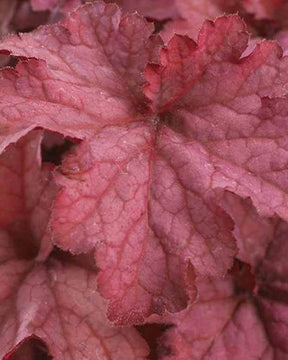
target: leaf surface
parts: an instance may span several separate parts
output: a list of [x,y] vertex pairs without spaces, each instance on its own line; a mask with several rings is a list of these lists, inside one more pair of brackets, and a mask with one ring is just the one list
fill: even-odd
[[[113,359],[144,359],[148,352],[145,344],[134,329],[119,329],[111,327],[106,320],[104,301],[97,292],[96,273],[79,267],[52,259],[41,265],[14,259],[6,259],[1,257],[1,278],[2,284],[7,284],[2,290],[0,309],[1,327],[1,356],[4,355],[20,342],[33,334],[41,339],[47,344],[50,354],[56,359]],[[2,247],[9,248],[9,243],[3,243],[3,234],[1,238]]]
[[[138,1],[130,0],[117,0],[116,3],[122,8],[124,12],[133,12],[137,11],[142,15],[146,17],[158,20],[162,20],[174,18],[174,17],[178,16],[177,5],[175,0],[159,0],[155,1],[151,0],[136,0]],[[109,2],[113,2],[110,0],[106,1]]]
[[220,205],[232,218],[234,222],[234,228],[233,232],[237,242],[237,246],[238,250],[237,254],[237,258],[241,261],[250,265],[255,270],[265,255],[270,242],[274,235],[274,226],[277,219],[266,218],[259,215],[252,204],[250,199],[242,199],[238,196],[229,192],[220,192],[218,200]]
[[[191,149],[191,154],[180,142],[171,149],[154,149],[155,130],[145,124],[132,124],[125,128],[121,127],[106,128],[91,141],[75,148],[75,153],[65,158],[57,183],[64,187],[55,205],[52,224],[55,235],[55,241],[61,248],[78,253],[96,248],[96,262],[102,271],[99,276],[99,288],[103,295],[111,300],[109,311],[109,318],[118,323],[141,322],[152,312],[162,313],[165,307],[171,311],[177,311],[187,304],[186,286],[190,286],[186,278],[189,274],[190,260],[198,273],[223,274],[230,265],[230,261],[234,253],[234,245],[230,233],[230,220],[201,197],[201,189],[193,188],[184,172],[201,174],[196,165],[189,164],[189,156],[199,149]],[[163,147],[174,140],[169,132],[162,136]],[[177,168],[177,155],[181,158],[183,170]],[[171,158],[173,152],[182,152]],[[222,259],[218,254],[221,248]]]
[[[177,311],[186,306],[189,297],[195,299],[194,276],[223,276],[232,263],[235,249],[230,218],[215,202],[214,191],[228,190],[242,197],[250,197],[260,214],[287,216],[286,157],[286,107],[287,59],[281,57],[279,46],[272,42],[262,42],[250,56],[241,58],[247,46],[248,38],[245,25],[238,16],[224,16],[213,22],[207,21],[200,32],[198,44],[187,37],[175,36],[157,58],[160,41],[150,36],[153,29],[137,15],[129,15],[121,19],[117,6],[99,3],[84,6],[70,15],[60,24],[40,29],[30,34],[6,39],[3,47],[21,56],[33,56],[44,60],[28,59],[18,67],[18,73],[2,72],[8,90],[22,89],[34,101],[23,102],[37,119],[37,123],[20,117],[21,113],[12,113],[6,98],[3,105],[10,117],[7,128],[15,138],[15,124],[25,131],[37,125],[51,130],[37,96],[53,121],[53,130],[78,138],[87,138],[65,159],[56,179],[63,188],[56,201],[51,225],[56,245],[75,253],[94,251],[99,268],[99,291],[110,301],[109,318],[118,324],[139,323],[152,313],[162,314],[164,310]],[[64,97],[51,101],[44,96],[42,83],[35,79],[38,69],[45,84],[46,77],[54,75],[53,88],[49,96],[55,97],[57,86],[64,86]],[[70,107],[75,84],[81,98],[81,106]],[[144,79],[141,73],[149,59],[155,61],[147,66],[145,75],[147,83],[142,94]],[[20,72],[25,73],[23,84],[15,82]],[[99,98],[98,85],[107,92]],[[86,87],[88,79],[93,83],[91,92]],[[92,113],[88,115],[83,105],[87,104]],[[47,40],[44,47],[43,34]]]
[[54,167],[48,166],[41,169],[40,147],[42,138],[42,131],[36,131],[29,134],[16,144],[10,145],[0,157],[1,188],[0,257],[1,270],[0,275],[1,288],[0,303],[0,358],[13,359],[15,352],[23,342],[33,337],[39,338],[47,345],[50,355],[57,360],[81,359],[144,359],[148,353],[147,346],[134,329],[119,329],[111,327],[105,316],[106,304],[97,291],[97,271],[86,262],[55,252],[51,254],[52,244],[48,224],[51,207],[57,190],[53,184],[51,171]]
[[[214,166],[211,188],[223,188],[234,192],[241,196],[250,197],[258,210],[263,214],[270,215],[276,213],[286,219],[287,190],[285,181],[286,163],[286,148],[285,143],[287,135],[286,99],[276,99],[271,97],[286,95],[285,85],[287,80],[287,58],[281,58],[281,51],[274,42],[263,42],[257,46],[254,52],[246,58],[239,59],[247,44],[247,34],[239,18],[231,16],[217,19],[215,23],[206,22],[201,31],[197,45],[186,37],[175,36],[170,42],[167,49],[162,52],[162,66],[149,66],[146,71],[147,80],[151,83],[146,87],[146,94],[153,102],[155,108],[169,119],[169,123],[193,141],[199,142],[207,152],[210,166]],[[269,95],[271,99],[265,97]]]
[[[239,268],[234,268],[231,273],[223,280],[197,278],[197,284],[199,295],[198,301],[188,309],[178,314],[168,315],[166,319],[167,323],[174,323],[175,327],[168,330],[161,341],[166,351],[160,358],[166,360],[191,358],[196,359],[215,359],[232,358],[237,360],[258,358],[268,360],[274,360],[286,359],[288,354],[287,337],[288,328],[287,285],[287,257],[288,251],[287,242],[288,228],[287,223],[279,220],[273,225],[273,233],[265,253],[254,253],[254,276],[250,273],[248,265],[243,262]],[[261,244],[255,243],[255,247],[259,246],[261,251]],[[247,217],[251,211],[250,206]]]
[[21,245],[21,238],[26,237],[27,241],[26,247],[31,250],[40,246],[39,257],[44,257],[48,256],[53,246],[49,236],[47,228],[51,211],[51,206],[58,190],[57,186],[52,179],[52,172],[54,168],[51,164],[41,164],[40,146],[42,139],[42,131],[33,131],[17,143],[10,146],[0,157],[0,198],[3,209],[0,215],[0,227],[7,230],[16,239],[20,242],[19,249],[25,251],[25,247]]
[[137,15],[128,15],[121,20],[120,10],[114,5],[105,5],[100,1],[93,5],[89,4],[73,13],[61,23],[40,28],[32,33],[9,37],[2,42],[1,48],[21,57],[32,57],[46,60],[28,60],[21,64],[14,70],[8,69],[1,73],[0,81],[2,94],[5,98],[0,105],[1,119],[1,143],[3,147],[19,138],[32,129],[38,126],[77,138],[93,135],[99,128],[112,123],[127,123],[138,119],[146,107],[141,88],[144,82],[142,73],[147,62],[154,60],[161,43],[157,37],[149,38],[154,27]]

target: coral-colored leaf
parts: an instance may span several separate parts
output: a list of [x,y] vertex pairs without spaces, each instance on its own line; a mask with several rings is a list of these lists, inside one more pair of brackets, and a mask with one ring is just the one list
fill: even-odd
[[[286,359],[288,355],[287,336],[288,332],[287,279],[287,266],[286,261],[288,252],[287,243],[288,228],[287,223],[281,222],[274,226],[274,236],[270,240],[269,247],[258,264],[255,277],[256,287],[249,290],[239,287],[240,282],[235,280],[242,274],[235,272],[224,280],[198,279],[199,301],[185,311],[176,315],[170,315],[165,319],[169,323],[174,323],[175,327],[167,331],[162,341],[169,355],[164,355],[160,358],[164,360],[194,359],[216,359],[231,358],[239,360],[259,358],[264,359]],[[242,279],[247,285],[247,279]]]
[[74,137],[82,138],[94,134],[97,129],[112,123],[124,123],[137,120],[145,106],[144,96],[141,90],[144,80],[142,75],[146,62],[155,60],[160,43],[157,37],[149,38],[154,27],[136,15],[128,15],[121,19],[121,14],[116,5],[108,5],[98,2],[93,5],[88,4],[72,14],[60,24],[39,28],[32,33],[9,37],[2,43],[1,48],[8,50],[15,55],[44,59],[46,64],[42,61],[32,60],[22,63],[14,70],[5,70],[0,77],[0,97],[9,97],[9,104],[5,101],[0,101],[1,121],[1,148],[23,135],[32,128],[39,126]]
[[[247,43],[247,37],[243,23],[235,16],[218,18],[215,23],[207,22],[201,30],[197,47],[192,41],[185,37],[175,36],[162,53],[162,66],[147,66],[146,77],[150,84],[146,88],[146,93],[160,113],[169,113],[169,123],[194,141],[199,141],[207,152],[209,160],[208,164],[214,166],[211,188],[226,188],[242,196],[250,197],[260,212],[271,215],[275,212],[287,219],[287,188],[285,180],[286,164],[285,159],[286,155],[285,142],[287,131],[286,111],[287,103],[286,99],[266,99],[265,96],[282,96],[286,94],[288,58],[281,58],[281,51],[275,43],[265,42],[260,43],[251,55],[240,60],[239,59]],[[282,141],[277,141],[281,137]]]
[[274,18],[274,17],[279,11],[285,2],[285,0],[242,0],[243,5],[246,11],[253,14],[257,19],[269,19]]
[[[40,247],[39,257],[45,257],[51,250],[52,244],[47,233],[47,227],[49,219],[51,206],[54,198],[57,192],[57,187],[52,178],[52,174],[53,166],[46,164],[42,166],[41,161],[40,146],[42,139],[42,131],[36,131],[29,134],[16,144],[10,145],[0,157],[0,196],[2,207],[5,211],[2,210],[0,214],[0,227],[5,229],[14,235],[12,236],[19,241],[24,237],[29,237],[30,247]],[[29,249],[28,243],[26,246]]]
[[[177,311],[185,306],[189,297],[195,297],[194,276],[223,276],[231,265],[235,250],[230,218],[215,203],[214,191],[228,190],[242,197],[250,197],[260,214],[287,216],[287,189],[285,177],[286,171],[287,101],[285,97],[288,78],[288,60],[281,57],[281,50],[275,42],[262,42],[250,56],[241,58],[249,42],[244,22],[236,15],[218,18],[215,22],[207,21],[201,29],[197,44],[187,37],[175,36],[162,51],[158,62],[159,40],[150,37],[152,28],[138,15],[129,15],[121,19],[118,7],[100,2],[82,7],[70,15],[60,24],[39,29],[31,34],[8,38],[1,46],[17,55],[38,57],[43,60],[28,59],[13,72],[9,70],[2,71],[3,85],[2,115],[6,116],[6,142],[13,140],[33,127],[38,126],[78,138],[88,137],[65,159],[56,180],[64,187],[55,204],[52,226],[55,242],[64,249],[79,253],[94,250],[99,268],[99,290],[110,302],[108,313],[111,320],[119,324],[139,322],[154,312],[161,314],[164,310]],[[142,70],[150,59],[146,74],[145,96],[142,92],[143,81]]]
[[175,328],[168,330],[162,341],[169,355],[163,355],[161,359],[170,360],[191,359],[198,360],[202,359],[209,360],[229,358],[237,360],[260,358],[265,354],[267,359],[272,359],[272,355],[273,351],[266,336],[265,329],[261,321],[258,317],[257,311],[250,301],[240,297],[234,296],[233,283],[231,279],[226,280],[206,281],[198,284],[199,292],[200,296],[198,302],[189,309],[173,317],[168,317],[167,321],[176,325]]
[[42,138],[42,131],[34,131],[16,144],[10,145],[0,157],[0,175],[1,180],[0,193],[1,200],[0,235],[0,281],[1,285],[0,298],[0,358],[12,359],[24,342],[31,337],[37,337],[47,345],[50,354],[57,360],[77,359],[81,360],[85,358],[91,360],[116,359],[144,359],[148,352],[147,346],[134,329],[118,329],[111,327],[106,318],[106,305],[97,290],[97,273],[95,267],[91,267],[88,262],[51,252],[53,246],[47,225],[53,200],[57,190],[51,178],[53,166],[48,165],[41,169],[40,145]]
[[[103,295],[111,300],[109,311],[109,318],[117,323],[140,322],[152,312],[162,313],[165,307],[172,312],[183,308],[187,300],[185,290],[186,262],[191,261],[197,273],[218,275],[223,274],[230,265],[234,252],[234,245],[230,232],[230,221],[201,194],[209,189],[209,170],[201,171],[201,149],[196,147],[187,148],[173,132],[167,131],[157,135],[160,139],[155,147],[155,129],[145,124],[132,124],[128,127],[113,127],[105,129],[91,141],[75,148],[75,154],[66,157],[58,181],[64,188],[55,205],[53,225],[56,243],[62,248],[75,252],[81,252],[96,248],[96,262],[102,271],[99,277],[99,287]],[[198,158],[200,160],[190,162],[189,158]]]
[[152,19],[161,20],[170,19],[178,16],[177,5],[175,4],[175,0],[136,0],[138,1],[132,0],[115,0],[117,1],[110,0],[106,1],[109,2],[115,2],[126,12],[132,12],[137,11],[142,15]]
[[54,9],[52,8],[55,7],[59,1],[60,0],[31,0],[32,9],[35,11],[41,11]]
[[176,19],[165,24],[164,28],[161,32],[161,35],[166,42],[170,40],[175,33],[185,35],[187,35],[193,39],[197,40],[198,35],[203,23],[207,18],[213,20],[224,13],[224,12],[229,13],[229,0],[224,2],[226,2],[226,7],[223,3],[223,0],[204,0],[200,1],[194,0],[175,0],[175,6],[179,14],[179,19]]
[[[0,342],[1,347],[0,355],[3,356],[20,342],[33,334],[43,340],[47,345],[51,356],[57,360],[72,359],[124,359],[144,359],[148,352],[145,344],[134,329],[119,329],[111,327],[108,323],[105,316],[105,305],[97,291],[96,274],[90,271],[52,259],[44,265],[32,265],[32,263],[5,257],[1,253],[1,283],[7,285],[1,289],[0,315],[1,323],[0,331],[1,335]],[[5,247],[7,252],[11,242],[5,242],[2,234],[1,239],[1,247]]]
[[279,32],[276,36],[276,40],[279,42],[283,49],[283,52],[284,56],[287,56],[288,52],[288,31],[286,30]]
[[78,7],[82,4],[82,0],[30,0],[32,9],[36,12],[41,11],[48,11],[46,10],[57,12],[58,11],[62,13],[66,13],[72,11]]
[[234,235],[237,241],[237,245],[238,249],[237,258],[246,263],[251,265],[254,271],[265,255],[268,246],[274,235],[274,224],[276,220],[259,216],[252,204],[250,199],[242,199],[234,194],[229,192],[224,192],[224,194],[221,193],[218,199],[220,206],[231,216],[234,221],[235,226],[234,231]]
[[[173,18],[179,16],[175,2],[175,0],[132,0],[103,0],[107,3],[114,3],[118,4],[124,14],[128,13],[137,12],[143,16],[147,17],[151,19],[162,20]],[[37,11],[42,10],[55,10],[55,8],[65,12],[70,11],[80,5],[89,2],[95,2],[99,0],[53,0],[31,0],[32,5],[33,9]]]

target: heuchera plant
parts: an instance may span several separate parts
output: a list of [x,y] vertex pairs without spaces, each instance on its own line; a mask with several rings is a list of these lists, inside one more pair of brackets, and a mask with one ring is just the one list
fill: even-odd
[[[288,360],[288,223],[288,61],[277,41],[262,40],[263,34],[278,39],[287,51],[287,18],[282,14],[287,7],[284,1],[235,0],[230,2],[205,0],[118,1],[118,5],[103,1],[49,0],[15,1],[4,2],[0,46],[4,66],[0,72],[0,357],[6,360],[36,360],[45,359],[68,360],[231,360]],[[17,20],[20,13],[24,24],[31,24],[32,31],[18,34]],[[39,27],[34,18],[38,13],[44,25]],[[17,33],[3,37],[8,31]]]

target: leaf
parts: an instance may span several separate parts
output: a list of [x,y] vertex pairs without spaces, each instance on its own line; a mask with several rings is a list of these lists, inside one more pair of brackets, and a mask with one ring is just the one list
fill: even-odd
[[161,20],[169,19],[178,16],[177,6],[175,0],[159,0],[155,1],[151,0],[136,0],[138,1],[130,0],[119,0],[113,1],[109,0],[106,2],[116,2],[121,8],[125,12],[133,12],[137,11],[142,15],[152,19]]
[[61,1],[56,0],[31,0],[31,4],[33,11],[41,11],[50,10],[58,4],[56,3]]
[[[147,17],[151,19],[155,19],[160,21],[178,16],[177,9],[175,4],[175,0],[157,0],[157,2],[150,0],[136,0],[138,1],[130,0],[105,0],[105,3],[114,3],[118,4],[124,14],[128,13],[137,12],[143,16]],[[89,0],[48,0],[50,1],[42,0],[31,0],[33,9],[36,11],[43,10],[54,10],[58,8],[61,12],[67,12],[71,11],[81,5],[90,2],[95,2],[98,0],[87,1]]]
[[[97,263],[101,270],[99,276],[99,290],[110,302],[108,317],[118,324],[139,323],[152,313],[162,314],[165,310],[178,311],[186,306],[189,297],[195,298],[194,276],[223,276],[232,263],[235,249],[230,218],[214,203],[213,192],[219,189],[232,191],[242,197],[250,197],[260,214],[287,216],[286,187],[283,175],[286,171],[285,148],[278,139],[286,132],[285,99],[274,99],[286,94],[287,72],[287,58],[281,58],[281,51],[275,43],[263,41],[249,57],[240,58],[247,45],[248,37],[244,24],[237,15],[217,19],[215,23],[205,22],[197,44],[187,37],[175,36],[166,48],[161,49],[160,64],[156,64],[159,41],[149,37],[151,30],[145,34],[135,32],[135,26],[150,27],[134,14],[119,20],[120,14],[115,6],[99,3],[82,7],[59,25],[41,29],[20,38],[9,38],[2,46],[19,55],[41,57],[48,63],[29,59],[19,67],[22,72],[30,67],[26,82],[32,83],[31,72],[37,73],[36,62],[45,80],[47,73],[57,77],[57,84],[69,83],[64,98],[74,92],[69,81],[77,75],[77,81],[83,82],[83,75],[96,64],[87,64],[87,59],[103,59],[105,65],[96,85],[109,85],[106,95],[100,99],[94,85],[89,97],[84,87],[78,88],[83,103],[87,102],[94,115],[90,117],[76,106],[78,116],[73,112],[62,112],[43,97],[42,102],[53,120],[53,130],[79,138],[87,137],[64,162],[56,181],[64,187],[56,201],[51,225],[56,245],[75,253],[94,251]],[[105,51],[119,40],[121,26],[125,29],[128,40],[144,52],[132,59],[130,68],[119,66],[130,55],[119,43],[107,58]],[[90,21],[91,16],[107,36],[107,16],[115,32],[115,42],[113,36],[99,43]],[[141,72],[152,53],[154,63],[147,65],[145,95],[141,91],[144,82]],[[27,103],[27,111],[37,115],[42,108],[38,101]],[[79,23],[87,24],[81,28],[82,38],[89,43],[89,52],[79,39]],[[41,111],[38,126],[50,129]],[[67,53],[57,47],[59,35],[67,48]],[[115,92],[121,85],[121,95],[111,98],[108,91]],[[98,100],[104,110],[96,116]],[[36,97],[35,88],[29,91],[29,96]],[[40,39],[46,33],[46,48]],[[94,70],[89,80],[96,79]],[[107,75],[107,68],[115,81]],[[28,122],[24,119],[21,126]],[[76,75],[69,68],[75,69]]]
[[269,32],[273,35],[281,29],[287,29],[288,23],[286,13],[287,15],[288,5],[285,0],[242,0],[242,5],[245,10],[248,14],[252,14],[257,23],[258,22],[259,31],[261,34],[261,24],[265,26],[265,22],[266,24],[269,36]]
[[[175,324],[174,328],[168,330],[162,341],[169,355],[164,355],[160,358],[166,360],[191,358],[196,359],[222,359],[223,357],[237,359],[247,358],[285,359],[288,353],[287,340],[288,322],[286,262],[287,250],[287,223],[281,222],[274,227],[274,237],[270,241],[269,249],[260,262],[256,272],[256,286],[248,291],[240,287],[234,273],[224,280],[198,279],[199,301],[185,311],[176,315],[168,315],[166,322]],[[247,278],[242,278],[243,284],[247,284]],[[242,273],[235,274],[242,277],[244,273],[242,267]],[[197,322],[197,327],[193,326]]]
[[237,2],[234,0],[225,0],[227,1],[219,0],[204,0],[200,1],[194,0],[175,0],[175,6],[180,17],[176,19],[165,24],[164,28],[161,32],[161,35],[166,43],[172,38],[175,33],[178,34],[187,35],[196,41],[200,30],[204,21],[207,19],[213,20],[225,13],[230,13],[234,12],[237,7],[233,6]]
[[238,249],[237,258],[241,261],[250,265],[255,270],[264,257],[270,242],[273,237],[275,223],[279,220],[269,218],[261,217],[256,211],[250,199],[242,199],[234,194],[229,192],[219,193],[217,200],[219,201],[219,205],[231,216],[234,222],[234,235],[237,241],[237,245]]
[[[10,22],[15,12],[16,0],[11,0],[13,1],[7,0],[2,0],[0,4],[0,38],[2,38],[9,33],[10,29]],[[4,55],[0,55],[0,67],[6,65],[8,61],[8,57]]]
[[247,12],[251,13],[258,19],[266,19],[273,18],[279,11],[284,4],[286,2],[282,0],[242,0],[243,4],[244,7]]
[[119,329],[110,327],[105,317],[105,304],[97,292],[96,273],[68,264],[51,259],[44,264],[34,264],[14,259],[6,259],[1,257],[1,282],[7,284],[2,290],[2,299],[0,307],[1,328],[0,353],[2,357],[21,341],[32,334],[40,338],[47,344],[50,354],[56,359],[124,359],[144,359],[147,354],[147,349],[145,344],[133,329]]
[[[175,327],[167,331],[162,340],[162,345],[165,350],[160,358],[167,360],[187,358],[200,359],[220,359],[224,356],[239,359],[244,358],[283,359],[287,357],[288,351],[286,339],[288,330],[287,283],[287,244],[288,226],[286,222],[274,219],[273,231],[265,250],[261,257],[254,251],[258,247],[262,250],[261,244],[257,240],[257,231],[259,236],[264,231],[260,227],[253,233],[256,234],[254,249],[250,254],[254,268],[255,277],[249,271],[249,267],[244,263],[240,264],[239,269],[235,268],[225,280],[205,279],[198,278],[197,283],[199,298],[197,302],[181,313],[170,315],[161,320],[170,323],[174,323]],[[247,210],[246,214],[247,218],[254,210],[246,200],[246,204],[242,202],[242,211]],[[233,212],[239,215],[239,208],[240,202],[234,202],[237,198],[229,196],[231,201],[239,207]],[[248,228],[238,215],[238,224],[243,229]],[[272,227],[271,219],[262,219],[262,223],[269,222]],[[192,325],[197,321],[197,329]]]
[[[153,102],[154,109],[167,118],[169,113],[169,123],[193,142],[201,144],[209,160],[205,166],[214,167],[211,188],[220,188],[229,190],[243,197],[250,197],[260,214],[271,215],[275,213],[286,219],[287,186],[284,179],[286,170],[285,160],[286,154],[285,143],[287,125],[286,116],[286,99],[269,99],[265,97],[284,96],[286,92],[285,85],[287,81],[287,58],[281,58],[281,51],[274,42],[262,42],[249,57],[238,60],[247,44],[245,29],[239,18],[232,16],[219,18],[215,23],[206,22],[201,31],[197,45],[186,37],[175,36],[170,42],[167,49],[162,51],[162,66],[148,66],[146,74],[149,84],[146,88],[146,94]],[[283,145],[279,138],[283,139]]]
[[13,1],[2,0],[0,6],[0,37],[2,37],[8,33],[9,31],[10,22],[14,13],[16,2],[17,1],[11,0]]
[[9,69],[2,72],[0,80],[2,98],[9,99],[9,103],[4,99],[0,102],[1,120],[1,149],[38,126],[77,138],[82,138],[93,135],[97,130],[105,125],[137,121],[146,107],[141,88],[145,80],[141,74],[148,60],[153,61],[160,46],[160,40],[155,37],[149,38],[154,27],[136,15],[128,15],[120,20],[121,13],[115,5],[105,5],[99,1],[95,5],[89,4],[73,13],[63,23],[37,29],[32,33],[9,37],[3,41],[1,47],[18,56],[44,59],[47,63],[37,60],[29,60],[22,63],[14,70]]
[[[200,273],[220,274],[224,273],[234,252],[233,244],[229,231],[229,219],[218,217],[217,211],[202,200],[200,190],[195,195],[189,182],[182,184],[185,180],[185,172],[178,174],[177,159],[168,159],[172,164],[165,164],[165,154],[158,155],[153,145],[155,135],[153,127],[143,124],[131,124],[125,128],[121,127],[106,127],[91,141],[76,147],[73,153],[65,159],[61,170],[63,175],[58,175],[57,180],[64,188],[55,204],[52,224],[55,242],[63,249],[78,253],[96,248],[96,262],[102,271],[99,276],[99,287],[102,294],[111,300],[108,314],[110,319],[120,324],[133,322],[140,323],[152,312],[162,313],[165,307],[170,311],[176,311],[184,307],[187,301],[185,278],[185,264],[189,259]],[[171,234],[166,235],[161,228],[163,221],[169,226]],[[223,260],[217,257],[218,248],[227,248],[223,254]],[[162,187],[163,177],[167,180],[167,194]],[[156,194],[162,194],[163,204],[159,204]],[[201,216],[195,205],[203,207]],[[201,224],[203,215],[207,218],[205,224]],[[166,136],[166,142],[173,141],[172,137]],[[201,253],[201,262],[197,259]],[[176,240],[183,238],[182,243]]]
[[284,57],[285,56],[287,56],[288,48],[288,34],[287,30],[279,31],[275,38],[280,44],[283,50]]
[[52,12],[52,16],[56,13],[61,19],[61,13],[67,13],[74,10],[82,4],[81,0],[30,0],[31,2],[31,6],[33,11],[37,12],[42,11],[46,11],[48,10]]
[[47,227],[50,215],[52,203],[57,193],[58,189],[56,185],[52,180],[52,170],[55,168],[49,164],[41,165],[40,145],[42,140],[42,131],[33,131],[15,145],[11,145],[7,149],[0,157],[0,196],[2,207],[5,211],[2,210],[0,214],[0,227],[5,229],[12,235],[15,240],[20,241],[19,252],[21,248],[21,237],[27,236],[27,242],[24,248],[22,244],[22,250],[24,251],[25,247],[31,250],[36,247],[40,247],[39,256],[44,258],[48,255],[53,246],[47,232]]
[[233,283],[231,278],[226,280],[206,281],[198,285],[200,296],[198,303],[194,305],[188,310],[174,317],[170,316],[167,320],[169,322],[174,321],[175,327],[167,331],[162,341],[162,345],[166,350],[166,355],[160,356],[161,360],[175,360],[192,358],[196,360],[220,359],[224,358],[243,359],[264,358],[273,359],[273,351],[261,320],[258,316],[256,303],[240,296],[238,297],[233,294]]
[[56,252],[51,253],[51,235],[47,226],[51,205],[56,193],[51,181],[51,166],[41,168],[40,146],[43,132],[36,130],[14,145],[10,145],[0,157],[0,178],[5,180],[1,185],[1,197],[0,262],[1,266],[0,277],[1,288],[0,297],[0,358],[10,359],[20,344],[32,337],[37,337],[47,345],[49,352],[56,360],[77,359],[144,359],[148,353],[147,346],[134,329],[119,329],[111,327],[105,316],[106,305],[97,290],[97,273],[95,268],[89,266],[87,258],[84,263],[81,259],[70,258]]
[[252,42],[254,37],[269,38],[273,38],[275,34],[280,29],[286,29],[288,24],[286,15],[288,7],[287,2],[280,0],[194,0],[175,0],[175,6],[179,16],[166,23],[161,31],[161,35],[166,43],[176,34],[187,35],[196,41],[202,25],[206,19],[213,20],[224,14],[239,14],[245,21],[251,34]]

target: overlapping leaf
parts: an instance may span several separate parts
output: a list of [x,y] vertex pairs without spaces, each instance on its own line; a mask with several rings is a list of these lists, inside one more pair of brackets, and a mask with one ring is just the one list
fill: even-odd
[[234,194],[229,192],[220,192],[218,195],[218,201],[228,214],[233,218],[234,224],[234,235],[237,241],[237,258],[241,261],[248,264],[255,270],[264,257],[268,247],[274,234],[274,227],[278,220],[275,218],[267,218],[259,216],[249,199],[242,199]]
[[269,97],[286,95],[287,71],[287,58],[281,58],[281,50],[274,42],[264,42],[259,44],[251,56],[238,60],[247,43],[246,35],[236,17],[219,18],[215,23],[207,22],[201,31],[197,48],[191,40],[179,36],[174,38],[162,54],[162,66],[152,66],[147,68],[147,78],[151,82],[145,92],[153,102],[153,106],[164,116],[169,112],[169,121],[192,142],[200,143],[207,156],[206,168],[212,166],[210,188],[224,188],[246,197],[250,196],[258,211],[272,216],[275,212],[287,219],[287,188],[285,179],[287,151],[285,145],[287,130],[286,99],[267,99]]
[[273,19],[282,17],[283,13],[286,9],[287,4],[286,4],[285,0],[242,0],[243,5],[246,11],[252,14],[258,19]]
[[61,24],[40,28],[33,33],[7,38],[1,45],[16,55],[40,58],[46,61],[32,60],[20,64],[15,71],[9,70],[2,72],[0,82],[2,95],[6,98],[1,101],[1,143],[2,147],[15,140],[33,128],[39,126],[78,138],[92,135],[100,128],[106,125],[136,121],[145,107],[141,87],[144,81],[141,74],[147,62],[155,59],[160,43],[158,38],[150,37],[153,27],[137,15],[129,15],[120,21],[120,11],[116,6],[98,3],[88,5],[74,13]]
[[180,17],[176,19],[165,24],[163,31],[161,31],[161,35],[165,41],[169,41],[174,34],[174,33],[179,34],[187,35],[193,39],[197,41],[198,33],[201,28],[204,21],[208,19],[213,20],[225,13],[231,13],[239,11],[240,7],[239,1],[235,0],[230,0],[226,1],[220,0],[205,0],[201,1],[193,0],[175,0],[175,7]]
[[31,337],[39,338],[47,345],[50,355],[57,360],[66,359],[136,359],[144,359],[148,353],[147,346],[134,329],[117,329],[110,326],[105,317],[105,303],[97,291],[96,269],[80,262],[63,255],[53,255],[46,259],[52,249],[47,224],[56,190],[51,179],[51,167],[41,169],[40,146],[42,134],[38,131],[30,134],[15,145],[10,145],[0,157],[1,186],[0,257],[1,268],[0,275],[1,282],[0,303],[0,356],[8,360],[13,358],[18,346]]
[[259,263],[256,272],[256,285],[249,288],[249,273],[246,266],[239,272],[226,278],[226,280],[199,280],[198,286],[199,292],[198,302],[189,309],[175,316],[168,316],[167,321],[175,324],[175,328],[169,329],[162,340],[166,350],[160,358],[164,360],[181,359],[218,359],[231,358],[239,360],[246,359],[286,359],[288,355],[287,339],[288,327],[287,296],[287,280],[286,276],[287,266],[287,223],[280,222],[275,228],[274,236],[270,241],[269,248]]
[[[94,3],[80,8],[60,24],[42,28],[30,34],[7,38],[1,46],[17,55],[42,59],[24,61],[15,71],[7,70],[2,73],[2,90],[6,94],[1,106],[4,146],[32,128],[39,126],[78,138],[88,138],[66,158],[56,181],[64,187],[55,204],[52,226],[56,243],[64,249],[77,253],[94,250],[99,269],[99,291],[110,300],[109,317],[118,324],[141,322],[152,312],[161,313],[166,309],[176,311],[186,306],[189,296],[189,287],[193,287],[194,272],[199,275],[223,275],[231,265],[235,250],[230,219],[213,201],[213,192],[219,188],[232,191],[241,196],[250,197],[260,213],[287,217],[287,188],[285,178],[286,168],[287,102],[285,98],[274,99],[275,96],[285,96],[287,89],[287,59],[281,57],[281,51],[275,43],[262,42],[248,58],[240,59],[247,45],[248,38],[244,24],[237,16],[219,18],[215,23],[205,22],[197,44],[187,37],[175,36],[161,54],[161,65],[156,65],[160,39],[149,37],[153,29],[135,14],[120,19],[120,11],[113,5]],[[147,99],[142,92],[144,67],[148,60],[156,62],[147,66],[145,92]]]

